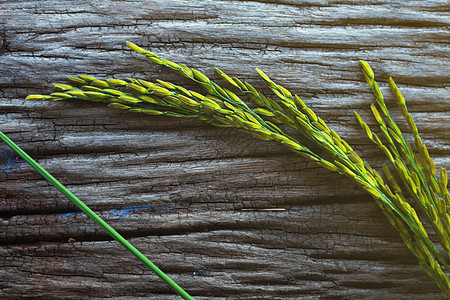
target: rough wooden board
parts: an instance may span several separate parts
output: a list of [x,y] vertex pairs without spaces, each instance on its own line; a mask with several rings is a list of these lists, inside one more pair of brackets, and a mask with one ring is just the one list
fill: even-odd
[[[305,101],[374,165],[384,160],[363,135],[352,114],[355,109],[373,125],[368,108],[373,99],[356,62],[361,58],[371,63],[384,92],[388,76],[393,76],[399,84],[433,157],[440,166],[450,167],[448,82],[449,58],[447,1],[314,1],[109,1],[97,2],[79,1],[0,1],[0,35],[4,38],[0,59],[0,128],[116,228],[189,292],[200,299],[241,298],[303,298],[437,299],[445,297],[421,269],[369,197],[349,181],[318,167],[275,144],[254,140],[235,130],[213,128],[198,121],[139,116],[85,103],[57,103],[23,102],[26,94],[50,91],[50,82],[64,81],[64,76],[81,73],[98,76],[156,78],[192,85],[125,49],[126,39],[145,46],[173,61],[188,63],[214,78],[213,66],[251,82],[266,91],[253,68],[259,67],[276,80],[302,96]],[[156,299],[176,299],[172,292],[83,215],[77,214],[73,205],[47,184],[5,146],[1,146],[0,159],[1,231],[0,295],[4,298],[31,297],[76,299],[152,297]],[[268,208],[285,208],[283,212],[240,211],[244,208]]]

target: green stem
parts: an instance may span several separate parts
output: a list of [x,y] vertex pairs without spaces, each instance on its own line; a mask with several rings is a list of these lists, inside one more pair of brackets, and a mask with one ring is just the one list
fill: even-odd
[[34,160],[18,146],[7,137],[4,133],[0,131],[0,138],[48,181],[66,196],[86,214],[105,230],[110,235],[147,266],[175,292],[184,299],[194,299],[171,279],[162,271],[140,252],[130,243],[86,205],[74,195],[65,187]]

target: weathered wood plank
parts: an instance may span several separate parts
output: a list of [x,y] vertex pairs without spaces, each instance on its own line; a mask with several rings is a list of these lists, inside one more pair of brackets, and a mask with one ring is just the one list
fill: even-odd
[[[446,1],[335,1],[321,0],[299,1],[135,1],[27,1],[0,1],[0,34],[3,38],[0,54],[0,128],[123,234],[190,293],[200,299],[243,298],[287,299],[344,298],[440,299],[445,297],[420,267],[370,198],[348,180],[320,168],[276,144],[254,140],[235,130],[214,128],[199,121],[135,115],[106,108],[102,105],[77,102],[54,103],[24,102],[26,94],[50,92],[50,82],[63,81],[65,76],[79,73],[120,78],[128,76],[173,81],[196,89],[192,84],[146,61],[125,48],[125,41],[129,40],[148,48],[173,61],[189,63],[214,78],[213,66],[242,78],[268,92],[254,70],[258,66],[276,80],[298,94],[373,165],[379,165],[385,160],[367,139],[363,139],[353,115],[355,109],[373,125],[368,108],[373,99],[358,66],[358,59],[365,59],[373,66],[383,91],[388,95],[387,78],[392,75],[400,86],[423,137],[438,165],[450,167],[449,85],[448,9]],[[32,297],[77,299],[154,297],[160,299],[178,299],[165,285],[107,236],[4,146],[0,146],[0,294],[2,298]],[[285,210],[276,212],[242,210],[274,207]]]

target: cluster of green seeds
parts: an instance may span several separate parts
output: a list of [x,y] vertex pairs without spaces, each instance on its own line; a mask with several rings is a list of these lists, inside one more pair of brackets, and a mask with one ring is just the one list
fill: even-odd
[[[447,187],[447,172],[441,168],[441,178],[437,180],[434,162],[429,156],[426,146],[421,141],[416,125],[408,111],[403,97],[391,78],[389,84],[403,115],[414,135],[417,151],[415,152],[389,114],[379,87],[375,81],[373,72],[367,62],[361,61],[364,75],[375,96],[379,108],[387,121],[384,120],[374,104],[371,108],[386,141],[386,146],[380,139],[356,113],[358,121],[370,139],[378,145],[392,163],[401,181],[403,188],[391,173],[386,165],[382,167],[388,182],[355,152],[347,143],[307,106],[300,98],[274,82],[258,68],[257,73],[263,78],[275,95],[277,100],[265,96],[251,85],[216,69],[218,75],[237,89],[255,104],[257,108],[251,108],[236,94],[212,81],[200,71],[161,58],[154,53],[128,42],[131,49],[143,55],[153,62],[169,68],[175,72],[198,83],[205,89],[206,93],[201,94],[171,83],[159,80],[152,82],[130,78],[123,80],[114,79],[100,80],[90,76],[82,75],[68,78],[73,85],[53,84],[60,91],[47,95],[29,95],[26,100],[57,100],[76,99],[108,103],[110,107],[152,115],[163,115],[173,117],[194,117],[220,127],[233,127],[251,134],[258,139],[277,141],[297,153],[332,171],[338,172],[352,179],[372,196],[391,224],[399,233],[406,245],[417,258],[424,269],[449,296],[450,294],[449,266],[447,262],[450,255],[450,199]],[[431,240],[416,212],[406,200],[405,190],[412,196],[428,223],[432,226],[446,255],[442,254]],[[333,160],[329,161],[306,147],[280,129],[284,125],[290,127],[320,147]],[[129,92],[124,91],[125,86]]]

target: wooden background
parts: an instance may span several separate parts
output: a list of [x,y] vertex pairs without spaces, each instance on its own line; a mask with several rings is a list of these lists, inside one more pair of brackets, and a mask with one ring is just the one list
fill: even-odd
[[[400,116],[386,87],[388,76],[393,76],[402,90],[431,154],[439,166],[450,167],[449,78],[449,10],[447,1],[308,0],[224,1],[137,0],[73,1],[4,1],[0,2],[0,128],[83,201],[90,206],[192,295],[199,299],[411,299],[445,299],[444,295],[420,267],[368,195],[349,180],[315,165],[273,142],[262,142],[236,130],[215,128],[201,121],[137,115],[108,108],[101,104],[74,102],[24,102],[26,94],[51,92],[51,82],[64,82],[65,75],[90,74],[98,77],[163,79],[194,88],[189,82],[147,61],[125,47],[127,40],[147,48],[170,60],[194,66],[216,80],[214,66],[250,82],[267,92],[253,68],[259,67],[275,80],[295,92],[373,165],[381,165],[384,159],[358,126],[352,111],[357,111],[374,126],[369,107],[374,100],[360,70],[358,59],[367,60],[372,66],[398,121]],[[122,248],[45,181],[5,145],[0,144],[0,295],[1,299],[30,298],[53,299],[135,298],[178,299],[166,285]],[[257,211],[264,208],[281,208],[285,211]]]

